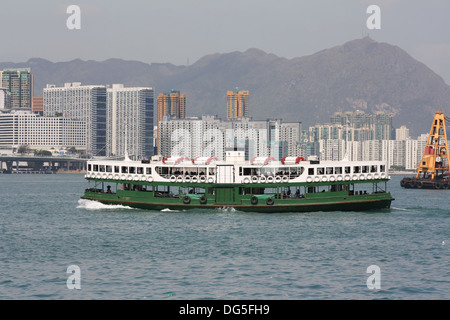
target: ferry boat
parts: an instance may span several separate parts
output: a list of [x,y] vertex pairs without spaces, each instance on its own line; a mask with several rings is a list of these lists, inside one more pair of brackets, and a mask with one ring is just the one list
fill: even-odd
[[89,185],[82,198],[96,201],[106,204],[120,204],[132,207],[153,210],[165,210],[205,209],[231,207],[240,211],[269,213],[327,211],[361,211],[390,208],[393,198],[387,190],[387,184],[390,179],[386,163],[377,161],[356,162],[352,161],[330,161],[306,160],[301,157],[285,157],[280,162],[270,157],[266,158],[260,157],[244,162],[238,156],[221,162],[215,157],[200,157],[193,159],[185,157],[173,157],[163,158],[155,156],[150,160],[134,161],[126,156],[124,160],[90,160],[87,164],[86,178]]

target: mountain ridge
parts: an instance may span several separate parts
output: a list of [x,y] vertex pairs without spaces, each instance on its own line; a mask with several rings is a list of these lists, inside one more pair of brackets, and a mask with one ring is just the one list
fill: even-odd
[[189,66],[177,66],[170,63],[151,63],[113,58],[102,61],[76,59],[65,62],[54,62],[41,58],[32,58],[23,63],[0,62],[0,69],[15,67],[31,67],[34,75],[35,95],[40,95],[47,82],[61,87],[65,82],[80,82],[84,84],[105,84],[122,83],[127,86],[146,86],[155,88],[155,95],[175,88],[187,94],[187,116],[210,114],[225,118],[226,104],[226,92],[236,87],[250,91],[250,116],[254,118],[280,118],[286,121],[302,121],[305,127],[319,123],[327,123],[334,112],[360,110],[370,113],[384,111],[395,115],[394,126],[406,125],[414,135],[429,132],[430,123],[423,119],[431,119],[438,109],[450,114],[450,88],[440,76],[397,46],[375,41],[368,37],[351,41],[301,57],[286,58],[255,48],[250,48],[243,52],[237,51],[206,55]]

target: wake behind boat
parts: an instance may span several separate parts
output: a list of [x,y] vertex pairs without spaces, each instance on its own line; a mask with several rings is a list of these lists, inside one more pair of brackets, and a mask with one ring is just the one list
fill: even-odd
[[353,161],[329,161],[307,160],[301,157],[287,157],[279,161],[272,158],[255,158],[250,161],[243,161],[243,157],[230,157],[225,161],[220,161],[214,157],[200,157],[192,160],[185,157],[169,157],[163,159],[159,156],[154,156],[151,160],[133,161],[127,157],[123,160],[88,160],[86,178],[89,184],[82,199],[88,199],[107,204],[119,204],[131,207],[153,210],[182,210],[186,209],[231,207],[241,211],[274,213],[279,212],[344,211],[360,211],[389,208],[393,199],[387,188],[387,183],[390,179],[386,164],[378,161],[357,162]]

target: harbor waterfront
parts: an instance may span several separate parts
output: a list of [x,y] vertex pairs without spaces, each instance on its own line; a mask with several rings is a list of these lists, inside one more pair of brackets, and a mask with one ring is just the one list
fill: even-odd
[[[108,205],[80,199],[87,184],[83,175],[0,175],[2,202],[0,213],[0,269],[0,299],[155,299],[162,300],[195,299],[287,299],[450,299],[450,236],[450,207],[447,200],[449,190],[430,190],[404,189],[400,187],[401,175],[392,175],[387,188],[395,199],[390,208],[365,212],[317,212],[272,214],[237,211],[229,208],[182,210],[153,210],[134,209],[120,205]],[[81,289],[69,289],[67,283],[69,276],[68,267],[76,265],[80,269]],[[379,266],[381,278],[380,289],[368,289],[368,267]]]

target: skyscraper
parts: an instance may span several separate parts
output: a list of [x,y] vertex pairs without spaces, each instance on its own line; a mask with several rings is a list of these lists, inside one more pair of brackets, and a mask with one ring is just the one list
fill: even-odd
[[0,71],[0,87],[6,88],[6,90],[10,92],[10,105],[11,109],[27,110],[31,110],[32,106],[33,86],[33,78],[30,68],[20,68],[16,69],[5,69],[2,71]]
[[235,119],[243,117],[249,117],[249,91],[240,91],[239,88],[236,88],[232,91],[227,91],[227,119]]
[[163,120],[165,115],[170,117],[168,118],[179,119],[185,119],[186,98],[186,94],[182,94],[177,90],[171,90],[170,92],[164,93],[160,93],[157,98],[158,112],[158,122]]
[[130,156],[145,157],[149,157],[153,155],[153,124],[154,92],[152,87],[133,87],[127,88],[120,84],[113,84],[112,87],[107,89],[108,98],[107,117],[107,155],[113,155],[120,156],[125,154],[125,150]]
[[87,146],[86,147],[87,152],[95,155],[104,156],[106,153],[106,119],[107,89],[105,85],[82,86],[81,83],[67,83],[62,87],[57,87],[54,85],[48,85],[44,90],[44,116],[63,116],[67,118],[85,121],[86,125]]

